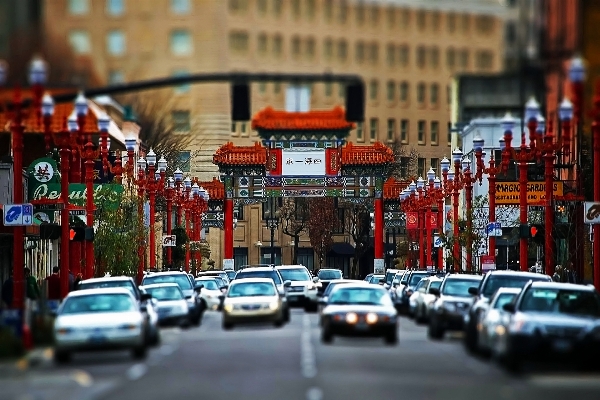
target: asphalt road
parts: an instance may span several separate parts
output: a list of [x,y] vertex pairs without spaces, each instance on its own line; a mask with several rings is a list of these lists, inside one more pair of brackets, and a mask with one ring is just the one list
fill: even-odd
[[0,376],[0,399],[23,400],[65,400],[70,399],[101,400],[205,399],[210,400],[230,399],[261,400],[432,399],[488,400],[497,399],[600,399],[600,374],[583,375],[572,372],[534,372],[523,378],[508,376],[493,364],[466,355],[458,337],[451,337],[439,343],[427,340],[425,328],[403,318],[401,322],[399,345],[391,347],[376,339],[336,339],[332,345],[322,345],[319,340],[319,331],[316,315],[294,310],[291,323],[282,328],[266,327],[245,327],[226,332],[221,330],[219,313],[207,313],[201,327],[188,330],[168,329],[163,331],[163,344],[152,351],[144,362],[133,361],[127,353],[96,353],[76,355],[68,366],[56,366],[51,361],[51,350],[46,353],[40,364],[18,374]]

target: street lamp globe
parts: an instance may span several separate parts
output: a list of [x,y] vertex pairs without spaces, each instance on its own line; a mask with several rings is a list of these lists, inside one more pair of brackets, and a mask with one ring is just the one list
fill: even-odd
[[189,176],[185,178],[183,182],[184,182],[184,185],[185,189],[190,189],[192,185],[191,181],[192,182],[190,177]]
[[52,96],[47,93],[43,96],[41,106],[42,111],[42,115],[45,117],[50,117],[54,114],[54,110],[55,106]]
[[67,126],[69,131],[74,132],[78,131],[79,129],[79,125],[77,120],[77,116],[74,111],[73,113],[70,114],[67,120]]
[[207,196],[208,194],[206,190],[202,187],[200,187],[199,192],[200,197],[205,200],[207,200]]
[[435,178],[435,172],[431,166],[427,173],[427,179],[428,183],[433,183],[433,182]]
[[137,138],[132,136],[126,138],[125,141],[126,150],[131,152],[135,151],[135,149],[137,142]]
[[197,182],[194,182],[191,188],[192,194],[194,197],[198,195],[199,195],[199,190],[200,190],[199,186]]
[[574,110],[572,102],[567,98],[564,98],[559,107],[559,117],[561,121],[565,121],[570,120],[573,118]]
[[163,157],[160,158],[158,162],[158,171],[161,172],[166,172],[166,171],[168,164],[167,160]]
[[481,154],[481,162],[485,162],[486,157],[487,153],[488,152],[482,151]]
[[404,189],[400,192],[400,201],[404,201],[406,199],[407,195],[407,190],[406,188]]
[[0,60],[0,86],[1,86],[5,85],[8,77],[8,64],[6,61],[2,60]]
[[504,151],[506,147],[506,142],[504,138],[500,138],[499,141],[499,147],[501,151]]
[[531,97],[527,102],[525,105],[525,121],[530,122],[528,121],[533,120],[537,118],[538,114],[540,114],[540,106],[535,97]]
[[537,123],[536,132],[540,134],[544,135],[546,131],[546,124],[545,119],[541,113],[537,115]]
[[87,100],[84,95],[83,92],[80,92],[75,100],[75,109],[77,116],[83,116],[87,115],[88,111],[88,104]]
[[[108,131],[110,124],[110,118],[106,112],[101,112],[101,113],[98,118],[98,127],[99,131],[104,132]],[[126,142],[127,144],[127,139]]]
[[146,161],[143,157],[140,157],[137,162],[139,170],[143,170],[142,171],[146,169],[147,162]]
[[441,181],[439,177],[435,177],[434,182],[434,189],[440,189],[441,187]]
[[467,157],[463,158],[461,163],[462,165],[462,170],[463,172],[470,171],[471,164],[471,160]]
[[29,83],[32,85],[42,85],[46,83],[47,79],[47,64],[42,58],[38,57],[34,57],[30,64],[29,73]]
[[463,154],[462,150],[458,148],[456,148],[452,153],[452,158],[453,162],[455,165],[460,164]]
[[160,172],[157,170],[156,172],[155,170],[154,177],[157,182],[158,181],[160,180],[161,176]]
[[178,167],[174,172],[174,178],[177,183],[181,182],[183,178],[183,173]]
[[150,150],[146,156],[147,160],[149,166],[155,166],[157,157],[152,148]]
[[450,165],[450,161],[445,157],[440,161],[441,169],[442,173],[447,173],[449,170]]
[[175,179],[171,177],[170,176],[167,180],[167,186],[169,189],[173,189],[175,186]]
[[453,171],[449,171],[447,175],[447,179],[450,183],[451,182],[454,180],[455,176],[455,172]]
[[484,139],[477,133],[477,135],[473,138],[472,142],[473,146],[473,150],[476,152],[481,152],[485,143]]
[[417,186],[413,180],[409,185],[409,188],[410,192],[414,194],[416,192]]
[[123,154],[121,157],[121,161],[123,165],[127,164],[129,159],[128,155],[127,154]]
[[417,180],[417,189],[423,189],[425,181],[422,177],[419,177]]
[[584,81],[586,77],[586,71],[583,59],[579,56],[575,56],[571,61],[568,72],[570,80],[575,83],[580,83]]
[[512,131],[513,131],[516,124],[515,120],[514,119],[510,113],[507,113],[504,117],[501,122],[501,128],[503,132],[505,137],[512,138]]

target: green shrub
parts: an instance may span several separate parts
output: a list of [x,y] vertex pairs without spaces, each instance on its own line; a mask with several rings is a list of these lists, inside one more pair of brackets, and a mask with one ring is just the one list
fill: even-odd
[[0,327],[0,359],[12,358],[16,358],[24,355],[25,352],[22,341],[9,329],[4,327]]

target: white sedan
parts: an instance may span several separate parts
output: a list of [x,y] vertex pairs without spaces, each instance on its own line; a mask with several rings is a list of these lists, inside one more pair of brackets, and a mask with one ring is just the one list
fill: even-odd
[[94,289],[70,292],[59,307],[54,325],[55,345],[54,357],[56,362],[62,363],[70,361],[71,353],[81,351],[130,349],[134,358],[139,359],[145,358],[147,353],[146,340],[146,320],[136,301],[135,297],[127,289],[115,288],[107,289]]
[[195,287],[197,288],[202,284],[202,288],[200,292],[200,296],[202,300],[205,304],[206,309],[215,311],[221,309],[221,301],[220,297],[226,290],[220,288],[215,278],[211,277],[201,277],[195,279]]
[[521,291],[521,288],[499,288],[491,299],[489,308],[483,316],[481,322],[477,325],[478,335],[478,344],[480,351],[484,354],[489,354],[494,347],[499,335],[505,331],[509,318],[509,313],[503,310],[504,305],[512,302]]

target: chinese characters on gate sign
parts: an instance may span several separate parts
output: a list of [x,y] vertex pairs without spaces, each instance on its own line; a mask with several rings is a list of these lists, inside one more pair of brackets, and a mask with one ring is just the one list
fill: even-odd
[[292,165],[296,163],[304,164],[306,165],[317,164],[321,164],[323,160],[316,158],[307,157],[302,160],[295,160],[291,158],[287,158],[286,161],[286,165]]

